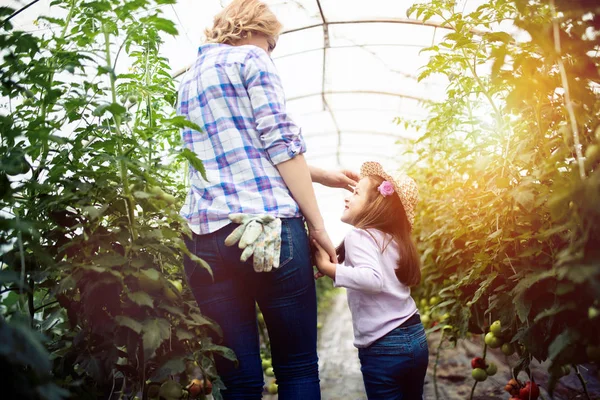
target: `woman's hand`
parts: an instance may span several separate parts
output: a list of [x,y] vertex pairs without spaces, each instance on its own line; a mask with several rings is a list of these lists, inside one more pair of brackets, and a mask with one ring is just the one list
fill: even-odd
[[358,174],[353,171],[344,169],[340,171],[325,171],[323,175],[320,183],[326,186],[334,188],[342,188],[347,190],[352,191],[360,178],[359,174]]
[[337,263],[337,254],[334,246],[328,234],[324,228],[316,228],[308,224],[309,230],[309,235],[312,241],[316,241],[320,246],[328,257],[332,263]]
[[341,188],[352,191],[360,178],[360,175],[350,170],[343,170],[339,171],[335,170],[324,170],[320,168],[312,166],[309,166],[312,181],[333,188]]
[[319,272],[315,276],[315,280],[325,275],[335,280],[335,275],[337,264],[330,261],[330,257],[323,247],[315,240],[312,241],[314,247],[317,249],[314,256],[316,265]]

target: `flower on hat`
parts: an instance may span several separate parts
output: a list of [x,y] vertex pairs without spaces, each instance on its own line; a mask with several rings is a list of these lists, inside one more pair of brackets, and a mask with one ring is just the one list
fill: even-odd
[[386,197],[394,193],[395,192],[394,185],[390,182],[386,180],[387,181],[382,182],[378,189],[382,196]]

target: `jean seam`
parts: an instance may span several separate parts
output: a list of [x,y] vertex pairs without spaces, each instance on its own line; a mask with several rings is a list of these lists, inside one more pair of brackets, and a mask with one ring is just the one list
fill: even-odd
[[287,235],[289,246],[290,253],[289,257],[280,264],[280,268],[286,265],[293,260],[294,252],[292,236],[291,231],[291,225],[288,221],[282,220],[282,232],[283,234],[283,230],[284,222],[286,227],[287,225]]

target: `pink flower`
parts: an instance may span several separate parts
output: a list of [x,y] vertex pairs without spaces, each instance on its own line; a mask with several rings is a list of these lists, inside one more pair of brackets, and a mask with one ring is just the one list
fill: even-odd
[[386,197],[394,193],[395,191],[394,187],[392,183],[388,181],[384,181],[378,188],[378,191],[385,197]]

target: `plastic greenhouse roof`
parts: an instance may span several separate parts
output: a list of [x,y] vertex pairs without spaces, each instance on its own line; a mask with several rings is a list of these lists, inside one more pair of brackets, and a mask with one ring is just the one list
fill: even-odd
[[[418,138],[418,132],[393,122],[396,117],[424,119],[428,116],[422,102],[442,100],[447,82],[442,76],[432,76],[418,83],[416,77],[428,60],[428,54],[420,54],[421,50],[440,41],[449,31],[434,20],[424,23],[406,18],[406,10],[418,0],[265,0],[283,24],[284,30],[272,56],[281,76],[286,94],[288,110],[303,131],[308,149],[306,156],[309,163],[325,168],[350,168],[357,171],[363,161],[377,160],[390,169],[401,168],[404,161],[402,140]],[[168,58],[175,76],[181,75],[195,59],[198,45],[202,42],[204,28],[211,25],[213,16],[229,1],[207,0],[179,0],[176,5],[163,6],[164,16],[176,21],[179,37],[165,37],[163,55]],[[316,185],[317,195],[334,241],[340,240],[346,228],[338,221],[345,193]],[[40,14],[53,14],[49,0],[42,0],[14,20],[17,29],[36,31],[33,21]],[[459,0],[457,8],[470,13],[484,0]],[[2,0],[16,9],[24,5],[23,0]]]

